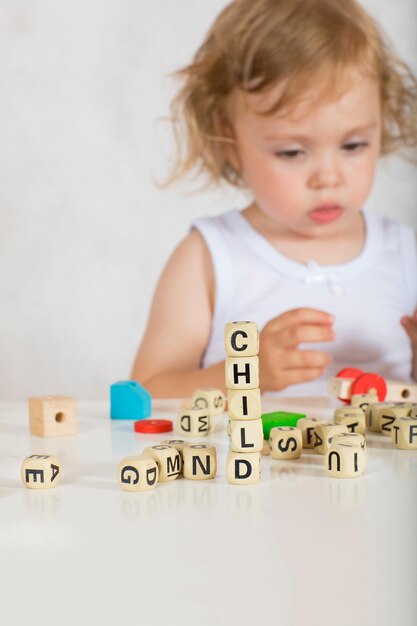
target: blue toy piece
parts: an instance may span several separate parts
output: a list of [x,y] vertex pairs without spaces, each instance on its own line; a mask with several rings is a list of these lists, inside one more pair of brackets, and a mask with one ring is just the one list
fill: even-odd
[[110,411],[111,419],[117,419],[140,420],[149,417],[152,411],[152,398],[148,391],[136,381],[120,381],[111,385],[110,392]]

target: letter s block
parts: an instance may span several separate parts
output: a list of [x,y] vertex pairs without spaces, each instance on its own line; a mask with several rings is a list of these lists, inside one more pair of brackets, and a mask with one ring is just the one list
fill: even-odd
[[226,357],[225,362],[225,381],[227,389],[254,389],[259,387],[259,358],[255,356],[240,358]]
[[35,435],[46,437],[70,435],[77,433],[76,410],[76,402],[74,398],[63,396],[41,396],[29,398],[29,412],[30,432]]
[[193,406],[204,409],[211,415],[218,415],[223,413],[225,409],[225,398],[221,390],[212,388],[204,388],[195,390],[192,396],[191,401]]
[[260,479],[260,453],[241,453],[229,452],[226,462],[226,471],[227,479],[230,484],[243,484],[247,485],[259,483]]
[[264,443],[263,432],[262,419],[255,420],[230,420],[231,442],[231,450],[234,452],[260,452],[263,448],[263,441]]
[[217,457],[215,447],[202,444],[192,444],[194,445],[185,446],[183,450],[184,460],[184,477],[188,479],[197,480],[204,480],[214,478],[217,472]]
[[340,478],[353,478],[360,475],[364,472],[366,464],[366,458],[365,451],[360,447],[356,445],[346,444],[338,444],[330,446],[325,455],[325,467],[326,473],[330,476]]
[[183,436],[196,437],[207,436],[210,430],[210,416],[207,409],[194,407],[183,410],[177,417],[176,426],[177,431]]
[[142,492],[154,489],[158,482],[159,472],[158,466],[155,460],[151,458],[143,458],[140,456],[125,457],[120,463],[118,470],[118,478],[121,488],[126,491],[135,492]]
[[232,322],[225,325],[225,346],[226,354],[231,357],[245,357],[256,356],[259,351],[259,334],[257,324],[254,322]]
[[275,427],[271,429],[269,441],[272,458],[284,460],[291,459],[295,459],[301,456],[303,444],[301,428],[296,427]]
[[393,425],[391,435],[394,446],[403,450],[417,450],[417,417],[412,416],[398,418]]
[[60,463],[57,456],[49,455],[38,455],[34,454],[25,458],[22,465],[21,472],[22,480],[26,486],[31,489],[47,489],[55,487],[58,485],[60,477]]
[[159,482],[167,482],[175,480],[180,474],[182,470],[182,460],[181,455],[176,448],[166,445],[156,445],[145,449],[140,458],[151,458],[155,460],[158,466],[159,472]]

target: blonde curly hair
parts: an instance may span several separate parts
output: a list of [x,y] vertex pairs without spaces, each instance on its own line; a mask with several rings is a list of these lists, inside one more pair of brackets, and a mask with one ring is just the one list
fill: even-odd
[[326,76],[325,86],[317,96],[336,92],[346,74],[346,69],[358,69],[365,75],[376,78],[380,86],[382,119],[381,156],[400,151],[405,158],[417,163],[417,81],[407,64],[398,58],[387,38],[375,20],[354,0],[233,0],[217,17],[191,64],[174,74],[184,82],[170,108],[177,148],[177,160],[167,184],[192,173],[196,176],[207,174],[208,182],[217,183],[224,180],[235,186],[245,186],[230,150],[234,150],[233,125],[230,114],[230,96],[238,90],[246,94],[267,92],[282,81],[286,80],[286,87],[279,99],[265,114],[274,114],[294,105],[321,77]]

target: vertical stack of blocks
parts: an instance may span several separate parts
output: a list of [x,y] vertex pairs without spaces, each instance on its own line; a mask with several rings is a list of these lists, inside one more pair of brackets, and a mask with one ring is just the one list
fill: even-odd
[[227,465],[226,470],[228,482],[232,484],[254,484],[260,481],[260,452],[263,447],[263,431],[261,415],[261,400],[259,384],[259,332],[255,322],[233,322],[227,324],[225,328],[225,348],[227,356],[225,360],[225,377],[228,394],[228,412],[230,420],[230,428],[231,450],[227,457]]

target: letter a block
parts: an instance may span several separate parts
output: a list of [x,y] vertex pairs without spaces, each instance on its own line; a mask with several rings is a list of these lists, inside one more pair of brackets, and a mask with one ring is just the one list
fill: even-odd
[[212,446],[201,444],[194,444],[196,445],[185,446],[183,450],[184,460],[184,467],[183,469],[185,478],[195,480],[204,480],[213,478],[216,476],[217,468],[217,460],[216,449]]
[[334,423],[346,425],[349,431],[358,433],[363,435],[366,430],[366,423],[365,414],[362,408],[358,406],[346,406],[337,408],[334,413]]
[[261,396],[259,387],[254,389],[240,390],[228,390],[227,396],[228,412],[230,418],[236,420],[252,420],[261,418],[262,413],[261,402]]
[[302,452],[303,443],[301,430],[297,427],[273,427],[270,432],[270,438],[269,440],[272,458],[283,460],[299,458]]
[[226,354],[231,357],[245,357],[256,356],[259,351],[259,334],[257,324],[254,322],[233,322],[226,324],[224,337],[225,343]]
[[259,452],[262,450],[264,441],[263,434],[262,419],[256,420],[230,420],[231,440],[231,450],[234,452]]
[[227,389],[239,389],[243,390],[250,389],[254,389],[259,387],[259,358],[255,356],[240,358],[226,357],[225,362],[225,381]]
[[314,428],[318,425],[328,423],[323,420],[319,420],[315,418],[309,418],[305,417],[298,420],[297,424],[297,428],[301,430],[303,442],[303,448],[310,449],[314,448],[315,437],[314,436]]
[[120,381],[111,385],[110,392],[110,411],[112,419],[123,420],[139,420],[150,416],[152,411],[152,401],[151,396],[145,388],[135,381]]
[[411,416],[406,417],[397,418],[393,426],[391,434],[394,446],[403,450],[417,450],[417,417]]
[[338,478],[352,478],[363,474],[366,464],[366,458],[365,451],[360,447],[356,445],[344,444],[338,444],[330,447],[325,454],[325,465],[326,473],[330,476]]
[[60,477],[60,463],[57,456],[49,455],[38,455],[34,454],[25,458],[22,465],[21,476],[24,483],[29,489],[47,489],[55,487],[58,485]]
[[226,461],[226,471],[227,479],[230,484],[243,484],[247,485],[259,483],[260,479],[260,453],[250,453],[240,454],[242,453],[229,452]]
[[210,416],[207,408],[200,408],[192,407],[182,411],[177,417],[176,428],[184,436],[196,437],[207,436],[210,430]]
[[182,459],[180,453],[173,447],[166,445],[158,445],[146,448],[140,458],[153,458],[157,463],[159,471],[159,482],[168,482],[176,479],[182,471]]
[[63,396],[41,396],[29,398],[29,411],[30,433],[36,435],[46,437],[72,435],[77,432],[76,411],[76,402],[74,398]]
[[151,458],[143,458],[138,456],[125,457],[120,463],[118,470],[118,477],[119,483],[123,490],[133,492],[142,492],[154,489],[158,482],[159,472],[158,466],[155,460]]
[[317,425],[314,429],[314,448],[317,453],[321,454],[325,454],[330,447],[332,442],[333,437],[344,432],[348,432],[347,426],[343,425],[331,424],[327,423]]

